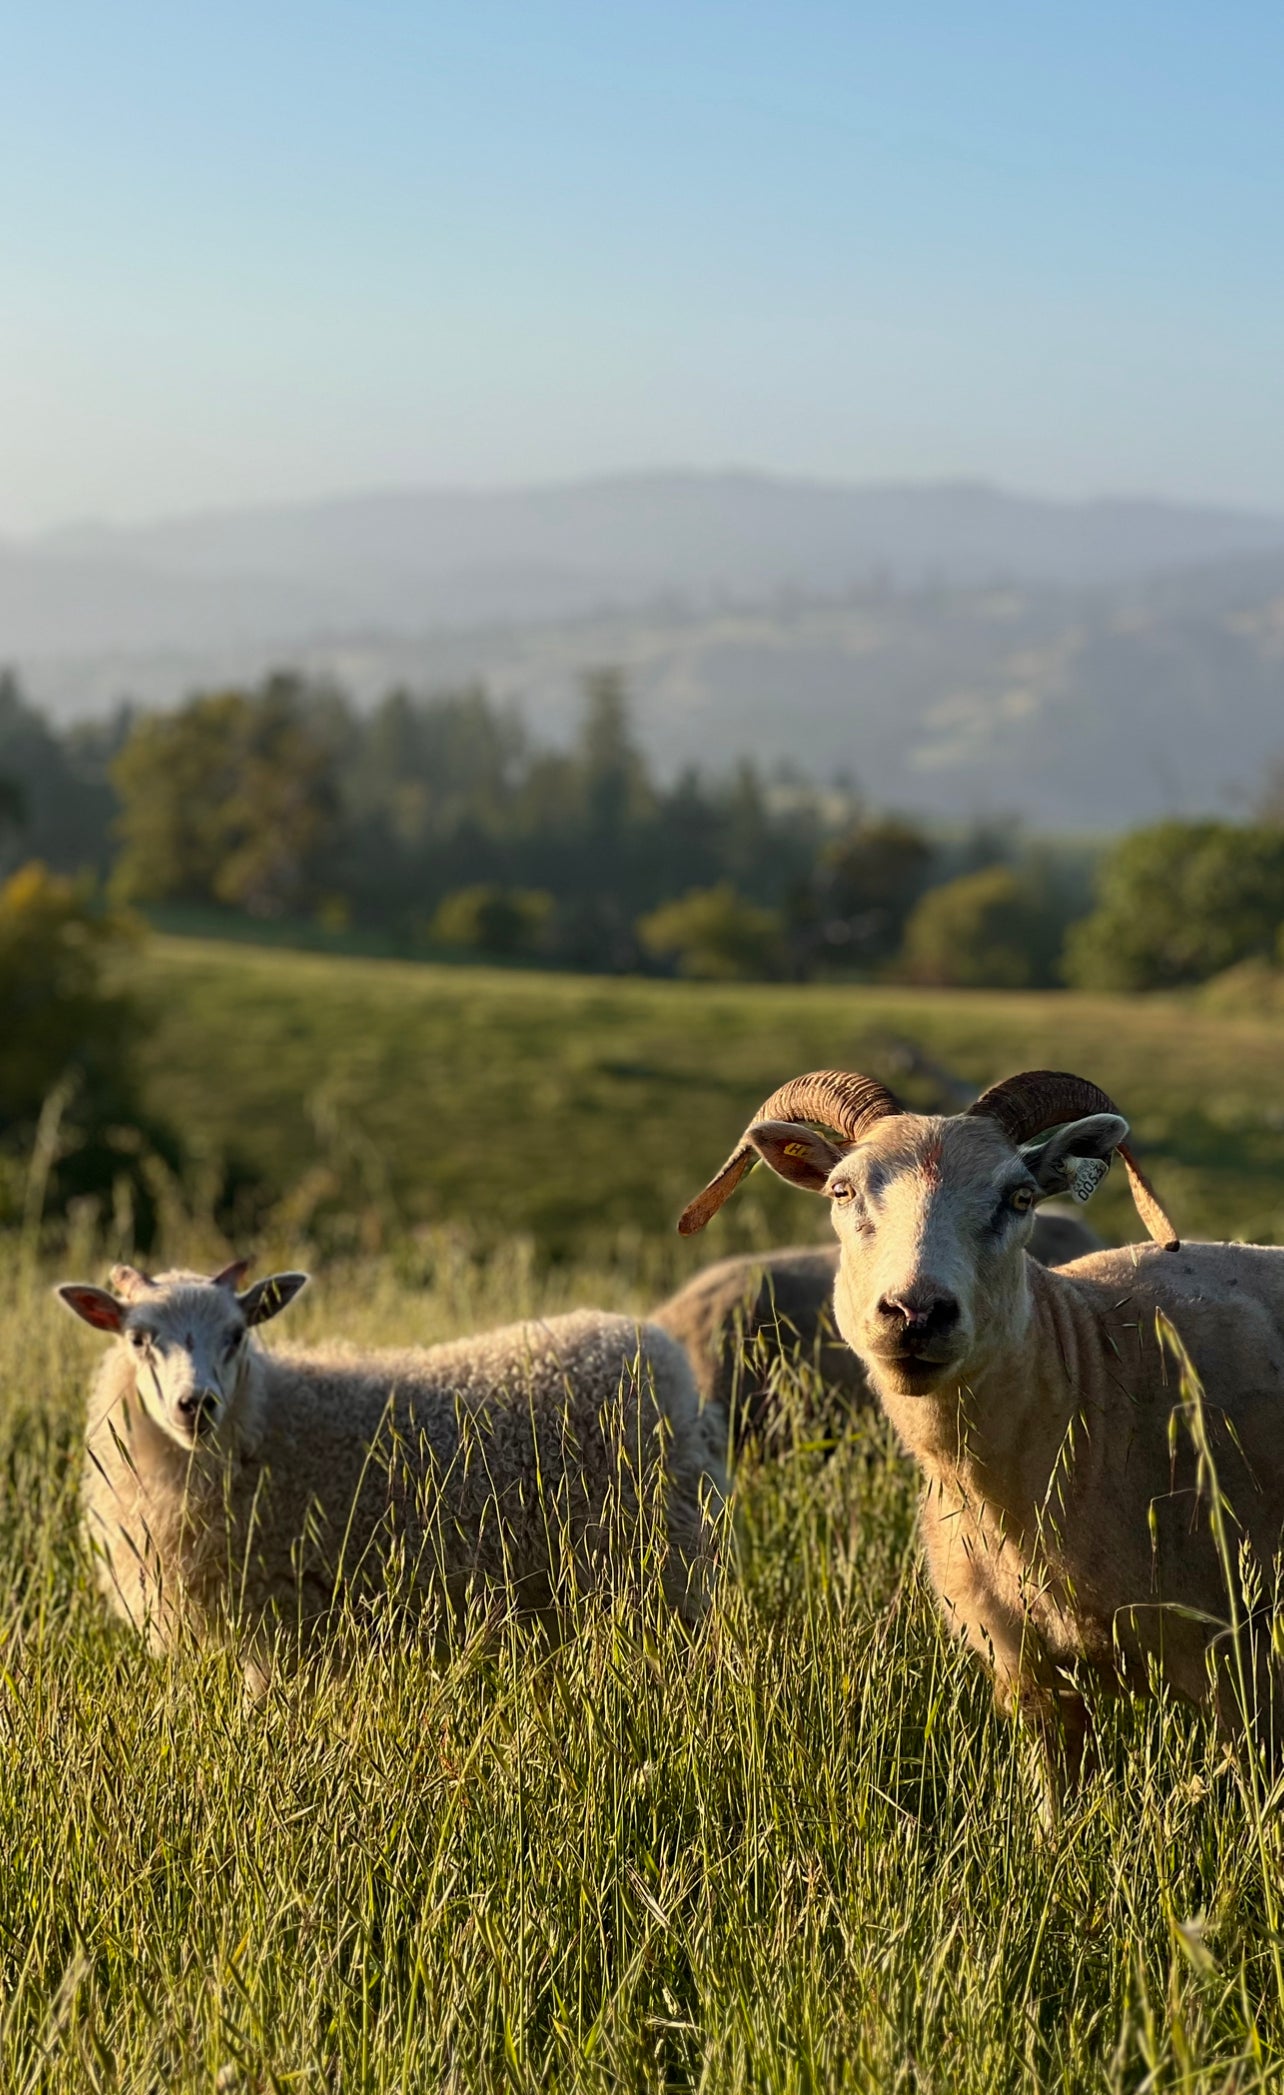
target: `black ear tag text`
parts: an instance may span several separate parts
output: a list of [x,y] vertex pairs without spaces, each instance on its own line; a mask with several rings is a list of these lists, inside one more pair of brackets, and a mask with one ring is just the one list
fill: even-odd
[[1088,1201],[1110,1169],[1107,1159],[1067,1157],[1065,1163],[1068,1184],[1067,1189],[1077,1202],[1084,1203]]

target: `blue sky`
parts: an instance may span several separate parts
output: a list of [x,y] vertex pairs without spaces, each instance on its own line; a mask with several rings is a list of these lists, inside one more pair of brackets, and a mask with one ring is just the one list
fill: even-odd
[[1146,492],[1284,508],[1284,129],[1279,122],[1284,13],[1264,5],[862,5],[466,0],[455,6],[291,4],[12,3],[0,21],[0,530],[404,483],[495,484],[664,465],[747,466],[860,480],[976,476],[1050,493]]

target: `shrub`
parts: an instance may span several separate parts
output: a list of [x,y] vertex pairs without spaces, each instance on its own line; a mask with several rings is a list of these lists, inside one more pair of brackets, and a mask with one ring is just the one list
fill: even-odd
[[0,1129],[35,1121],[50,1087],[69,1070],[78,1070],[86,1081],[118,1090],[132,1035],[133,1013],[127,1001],[104,986],[103,963],[107,954],[138,935],[131,919],[95,908],[91,885],[52,874],[35,860],[18,869],[0,888],[0,1006],[6,1018],[0,1033]]
[[1284,1017],[1284,964],[1273,963],[1265,958],[1252,957],[1211,978],[1201,990],[1199,1000],[1204,1009],[1228,1016]]
[[1014,988],[1031,986],[1046,976],[1049,940],[1047,907],[1036,887],[1007,866],[995,865],[959,877],[928,891],[915,906],[907,924],[899,972],[911,981],[938,986]]
[[1099,883],[1097,907],[1069,935],[1065,966],[1066,977],[1078,988],[1146,991],[1198,982],[1255,956],[1273,956],[1284,919],[1284,828],[1235,825],[1218,821],[1169,821],[1127,836],[1108,857]]
[[235,691],[197,696],[176,712],[140,718],[111,768],[123,808],[118,827],[124,844],[115,869],[114,886],[124,900],[212,902],[269,918],[306,905],[313,896],[317,858],[331,839],[338,821],[334,755],[306,693],[291,678],[280,675],[253,693]]
[[931,878],[934,849],[918,827],[900,816],[866,817],[844,835],[825,845],[818,854],[810,882],[795,892],[790,907],[790,932],[800,959],[831,959],[867,965],[885,962],[897,951],[910,913]]
[[0,1086],[0,1217],[38,1219],[46,1205],[57,1209],[80,1197],[109,1201],[132,1218],[133,1234],[145,1243],[155,1220],[150,1174],[157,1158],[172,1166],[178,1159],[173,1141],[140,1112],[133,1053],[142,1019],[132,1000],[111,986],[108,959],[141,936],[134,919],[97,907],[92,882],[56,876],[38,861],[21,866],[0,888]]
[[481,884],[455,891],[444,898],[431,921],[428,934],[435,943],[506,957],[530,951],[536,946],[552,912],[552,897],[541,891]]
[[784,965],[781,913],[748,903],[728,881],[713,887],[689,890],[682,898],[662,906],[640,919],[637,928],[642,947],[656,958],[674,962],[682,975],[708,979],[753,979],[777,975]]

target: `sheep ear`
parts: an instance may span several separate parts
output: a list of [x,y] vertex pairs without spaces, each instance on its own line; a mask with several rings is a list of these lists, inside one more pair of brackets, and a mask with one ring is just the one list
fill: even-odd
[[244,1278],[250,1263],[248,1259],[237,1259],[211,1278],[210,1284],[235,1292]]
[[821,1193],[834,1167],[845,1153],[809,1127],[785,1121],[764,1121],[749,1127],[745,1138],[774,1172],[791,1183],[808,1190]]
[[131,1303],[156,1285],[151,1277],[129,1264],[117,1264],[112,1267],[109,1277],[110,1285],[122,1299]]
[[289,1304],[308,1282],[309,1276],[301,1272],[285,1272],[264,1278],[238,1297],[247,1325],[256,1326],[273,1318]]
[[1129,1124],[1118,1114],[1098,1114],[1070,1123],[1021,1147],[1020,1154],[1038,1182],[1040,1199],[1068,1192],[1077,1200],[1085,1203],[1108,1172],[1115,1152],[1128,1136]]
[[58,1285],[56,1295],[71,1312],[97,1330],[117,1334],[122,1330],[125,1305],[104,1290],[88,1284],[69,1283]]

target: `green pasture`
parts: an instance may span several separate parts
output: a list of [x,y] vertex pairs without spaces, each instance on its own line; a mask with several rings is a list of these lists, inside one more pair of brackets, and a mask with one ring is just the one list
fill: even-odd
[[[821,1207],[758,1174],[697,1249],[670,1240],[676,1213],[722,1159],[752,1110],[779,1081],[808,1067],[843,1065],[895,1077],[895,1052],[906,1043],[978,1087],[1021,1066],[1069,1067],[1103,1084],[1125,1111],[1178,1224],[1189,1234],[1284,1242],[1284,1061],[1277,1019],[1220,1017],[1183,1001],[849,987],[695,984],[454,968],[157,938],[130,970],[148,1009],[145,1061],[148,1102],[213,1169],[230,1155],[250,1182],[246,1213],[289,1235],[342,1224],[356,1243],[390,1243],[420,1225],[466,1220],[482,1242],[527,1236],[542,1257],[648,1253],[667,1275],[731,1246],[823,1234]],[[1118,1173],[1092,1206],[1098,1227],[1121,1240],[1137,1232]],[[903,1083],[909,1104],[932,1105],[931,1086],[912,1078]]]
[[[1158,1704],[1099,1710],[1103,1766],[1055,1835],[1043,1834],[1023,1749],[992,1711],[978,1668],[938,1628],[912,1548],[913,1485],[877,1417],[857,1418],[832,1453],[796,1434],[744,1468],[738,1493],[740,1563],[694,1640],[664,1620],[594,1615],[556,1656],[519,1634],[436,1665],[402,1640],[375,1646],[350,1677],[279,1689],[251,1709],[227,1660],[198,1652],[155,1663],[104,1614],[77,1541],[75,1498],[84,1385],[100,1343],[51,1303],[44,1278],[0,1258],[0,1757],[0,2087],[17,2095],[210,2095],[213,2090],[479,2095],[930,2090],[934,2093],[1276,2089],[1284,2070],[1280,1911],[1284,1840],[1202,1720]],[[418,1341],[590,1293],[637,1302],[637,1284],[567,1265],[539,1278],[522,1259],[452,1259],[441,1242],[435,1281],[400,1277],[390,1256],[335,1264],[289,1314],[295,1336],[339,1330],[361,1341]]]
[[[1167,1703],[1098,1706],[1101,1766],[1055,1833],[1044,1832],[1022,1744],[992,1712],[980,1670],[938,1627],[913,1546],[914,1483],[877,1415],[853,1417],[835,1446],[815,1441],[804,1373],[781,1392],[796,1427],[743,1465],[736,1492],[737,1556],[707,1623],[690,1639],[662,1617],[594,1614],[557,1654],[516,1632],[442,1662],[392,1636],[345,1677],[278,1687],[254,1709],[217,1652],[153,1661],[104,1613],[76,1534],[83,1395],[101,1343],[57,1307],[31,1237],[0,1244],[0,2086],[5,2095],[542,2095],[829,2095],[1006,2095],[1006,2091],[1232,2095],[1284,2087],[1284,1824],[1201,1719]],[[1186,1005],[814,988],[718,988],[448,969],[159,940],[130,966],[147,1009],[146,1101],[181,1130],[193,1162],[162,1199],[163,1257],[212,1260],[222,1248],[211,1192],[230,1155],[240,1160],[258,1257],[313,1267],[317,1280],[270,1335],[416,1344],[579,1301],[642,1310],[664,1284],[730,1245],[822,1232],[820,1204],[759,1181],[693,1246],[672,1235],[672,1218],[776,1080],[820,1062],[882,1067],[903,1041],[977,1084],[1027,1063],[1071,1066],[1105,1084],[1131,1116],[1165,1199],[1189,1231],[1284,1238],[1284,1075],[1270,1022],[1218,1019]],[[1113,1179],[1091,1211],[1109,1232],[1136,1233]],[[68,1259],[89,1267],[106,1252],[84,1217]]]

